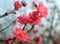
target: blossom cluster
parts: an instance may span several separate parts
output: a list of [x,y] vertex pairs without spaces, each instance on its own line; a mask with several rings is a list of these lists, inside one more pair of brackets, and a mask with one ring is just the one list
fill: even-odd
[[28,24],[29,23],[30,24],[37,25],[43,17],[46,17],[48,13],[48,9],[41,3],[37,6],[37,10],[30,13],[29,14],[28,16],[24,15],[18,17],[18,22],[22,24]]
[[[36,25],[40,22],[42,18],[47,16],[48,12],[47,6],[46,8],[43,3],[41,3],[37,5],[36,10],[37,11],[30,12],[28,15],[24,14],[23,15],[18,17],[17,21],[19,21],[17,22],[24,25],[27,24]],[[24,32],[24,30],[20,28],[16,28],[15,36],[18,41],[29,41],[29,37],[28,39],[27,34],[28,33]],[[17,2],[18,4],[15,5],[16,8],[20,8],[21,6],[19,3],[20,2]],[[39,39],[38,37],[38,41],[41,42],[42,40],[41,36]],[[32,27],[31,31],[33,29]]]
[[23,41],[30,42],[29,37],[28,38],[27,33],[20,28],[16,28],[16,32],[14,34],[14,38],[15,36],[18,41]]

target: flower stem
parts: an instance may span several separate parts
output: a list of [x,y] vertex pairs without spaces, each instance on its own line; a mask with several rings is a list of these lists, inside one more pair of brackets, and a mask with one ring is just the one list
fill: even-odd
[[28,31],[27,32],[27,33],[31,31],[34,27],[34,25],[32,25],[32,28]]
[[25,24],[23,28],[24,31],[27,24]]
[[22,44],[22,42],[19,43]]

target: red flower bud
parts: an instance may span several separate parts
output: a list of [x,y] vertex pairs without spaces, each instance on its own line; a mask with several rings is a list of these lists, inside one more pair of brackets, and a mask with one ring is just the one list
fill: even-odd
[[15,8],[17,8],[17,9],[22,7],[22,4],[17,1],[14,3]]
[[27,5],[27,3],[24,2],[23,5],[25,8]]

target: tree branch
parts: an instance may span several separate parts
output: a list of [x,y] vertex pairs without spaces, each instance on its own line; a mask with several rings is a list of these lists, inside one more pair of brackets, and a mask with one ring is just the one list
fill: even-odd
[[12,13],[15,14],[16,14],[15,9],[11,12],[7,12],[1,16],[0,17],[1,18],[5,17],[6,16],[7,16]]

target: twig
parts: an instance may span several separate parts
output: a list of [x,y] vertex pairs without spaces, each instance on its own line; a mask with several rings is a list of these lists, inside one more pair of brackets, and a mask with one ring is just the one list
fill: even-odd
[[27,24],[25,24],[23,28],[24,31]]
[[11,12],[7,12],[1,16],[0,17],[1,18],[7,16],[12,13],[15,14],[17,14],[13,11],[15,11],[15,9]]
[[31,31],[34,27],[34,26],[33,24],[31,29],[27,31],[27,33]]
[[17,21],[16,20],[14,21],[9,25],[3,29],[0,30],[0,31],[4,31],[5,30],[13,24],[13,22]]

